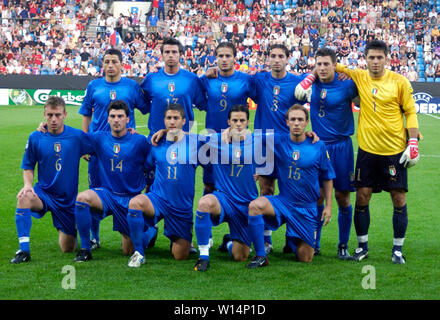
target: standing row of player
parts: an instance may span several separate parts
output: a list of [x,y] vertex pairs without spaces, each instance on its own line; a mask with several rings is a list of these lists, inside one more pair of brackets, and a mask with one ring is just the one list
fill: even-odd
[[[199,201],[195,221],[195,230],[200,253],[195,269],[204,272],[209,266],[211,227],[227,220],[231,233],[224,237],[222,248],[230,251],[235,260],[246,260],[252,242],[257,253],[248,267],[260,267],[268,264],[266,255],[272,250],[270,230],[276,230],[283,221],[287,223],[285,252],[293,251],[301,261],[311,261],[314,253],[319,250],[320,227],[331,218],[332,178],[339,209],[338,221],[340,234],[337,257],[360,261],[368,256],[369,201],[372,191],[379,187],[391,193],[395,209],[393,217],[394,241],[392,260],[396,263],[405,263],[401,249],[407,225],[406,200],[406,166],[415,164],[418,158],[417,139],[418,133],[412,89],[408,81],[383,68],[388,49],[381,41],[374,41],[367,46],[368,71],[348,69],[338,65],[338,70],[349,74],[353,80],[341,81],[337,79],[335,54],[329,49],[318,50],[315,76],[299,77],[286,72],[289,51],[281,44],[270,47],[269,56],[271,70],[251,76],[234,70],[235,46],[224,42],[216,48],[219,74],[211,71],[211,76],[199,78],[178,66],[183,47],[175,39],[167,39],[162,46],[163,69],[146,77],[140,88],[134,81],[121,77],[121,53],[113,49],[106,52],[103,59],[105,77],[90,82],[80,112],[83,116],[83,131],[93,133],[86,138],[84,133],[66,126],[53,130],[66,117],[60,101],[49,100],[45,108],[49,133],[33,133],[28,142],[23,162],[25,186],[18,195],[16,219],[20,248],[12,262],[25,262],[30,260],[29,239],[31,216],[40,217],[47,211],[52,211],[55,227],[60,231],[60,244],[63,251],[74,251],[76,231],[75,225],[60,217],[71,217],[73,209],[81,240],[81,247],[75,261],[88,261],[91,257],[91,250],[99,246],[99,220],[113,213],[114,229],[123,234],[123,253],[132,255],[129,265],[138,268],[144,261],[144,248],[154,245],[157,234],[156,222],[165,218],[165,234],[172,242],[172,252],[176,259],[187,259],[191,247],[192,233],[195,164],[188,165],[187,157],[198,152],[187,147],[200,148],[200,139],[181,133],[188,132],[193,118],[193,105],[206,112],[206,128],[218,131],[228,128],[239,143],[236,162],[231,161],[226,165],[209,165],[204,170],[205,195]],[[275,169],[272,174],[258,174],[262,198],[258,196],[253,178],[256,168],[255,164],[245,165],[240,160],[250,137],[250,145],[255,146],[254,137],[246,130],[250,113],[242,108],[250,97],[258,105],[253,129],[262,129],[266,138],[269,129],[277,136],[273,145]],[[165,129],[168,137],[152,148],[141,135],[127,133],[127,128],[134,128],[134,108],[150,114],[148,142],[159,129]],[[354,129],[351,101],[359,91],[361,102],[358,136],[360,149],[355,172],[351,139]],[[91,153],[89,167],[90,189],[77,194],[79,156]],[[352,183],[356,183],[357,193],[354,219],[359,245],[352,258],[347,249],[352,219],[350,192],[355,190]],[[312,144],[305,136],[305,128],[308,122],[308,111],[296,105],[310,94],[310,116],[313,129],[325,143]],[[39,182],[32,189],[33,170],[37,162],[39,166]],[[405,111],[410,140],[406,149],[406,134],[401,110]],[[143,169],[156,171],[156,179],[145,179]],[[212,148],[222,148],[218,137],[207,143]],[[278,178],[280,195],[273,197],[275,178]],[[148,194],[140,194],[143,184],[152,184]],[[327,147],[333,166],[324,161]],[[66,147],[76,151],[74,156],[65,156]],[[307,89],[316,76],[319,80]],[[178,152],[180,144],[185,152]],[[65,182],[76,179],[76,184]]]

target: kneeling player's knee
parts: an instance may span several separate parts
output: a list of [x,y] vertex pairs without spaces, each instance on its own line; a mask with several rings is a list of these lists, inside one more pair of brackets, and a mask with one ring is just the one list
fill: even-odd
[[30,193],[26,193],[17,196],[17,208],[30,208],[32,203],[32,197]]
[[303,256],[298,256],[298,260],[301,262],[308,263],[312,262],[313,258],[313,255],[301,255]]
[[264,208],[264,204],[262,200],[261,199],[257,199],[249,203],[249,215],[251,216],[255,216],[262,213],[262,212]]
[[91,200],[91,198],[88,192],[84,191],[85,192],[80,192],[77,196],[76,201],[79,202],[90,204]]
[[138,210],[142,210],[142,202],[140,198],[136,197],[135,197],[131,199],[129,203],[129,208],[131,209]]
[[245,261],[247,260],[249,255],[248,253],[240,252],[238,253],[234,253],[233,256],[234,261],[240,262]]
[[202,197],[199,201],[197,210],[203,212],[210,212],[213,205],[213,201],[209,198],[211,197]]

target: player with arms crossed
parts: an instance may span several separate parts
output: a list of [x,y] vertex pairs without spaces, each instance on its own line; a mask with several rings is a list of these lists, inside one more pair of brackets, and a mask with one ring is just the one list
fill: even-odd
[[[326,145],[336,176],[332,183],[335,189],[335,197],[339,208],[338,215],[339,235],[338,258],[348,261],[351,257],[348,252],[348,244],[352,221],[352,207],[350,201],[350,192],[354,192],[354,157],[351,136],[354,132],[354,122],[351,101],[358,96],[356,85],[352,80],[338,80],[338,75],[335,71],[337,62],[335,52],[328,48],[320,48],[316,54],[316,69],[317,79],[312,87],[312,91],[307,92],[303,90],[300,94],[296,89],[297,98],[302,99],[301,93],[306,95],[311,94],[310,107],[310,118],[313,130]],[[317,247],[315,251],[319,252],[321,232],[323,221],[319,221],[317,236]],[[318,202],[318,217],[322,212],[324,205],[323,191],[321,187],[321,196]],[[311,79],[308,75],[297,87],[305,86]]]
[[[122,77],[123,59],[121,51],[113,48],[107,50],[104,54],[102,60],[102,67],[104,71],[104,77],[92,81],[88,84],[85,97],[78,113],[83,116],[82,123],[82,128],[84,132],[111,131],[108,121],[107,108],[112,101],[121,100],[125,102],[129,108],[129,123],[126,127],[136,129],[134,109],[137,108],[144,114],[149,112],[150,106],[144,98],[143,93],[138,83],[134,80]],[[89,177],[89,188],[100,187],[98,160],[92,155],[89,160],[89,165],[88,169]],[[92,224],[92,240],[91,249],[100,248],[99,227],[100,221],[93,219]]]
[[289,134],[276,134],[274,146],[274,154],[275,160],[274,167],[276,171],[280,194],[275,196],[261,196],[249,204],[249,231],[256,253],[248,267],[253,268],[263,267],[268,265],[264,244],[264,226],[268,227],[274,231],[286,222],[286,238],[288,244],[301,262],[311,262],[314,256],[315,238],[318,223],[317,202],[320,196],[320,190],[319,181],[322,181],[324,191],[325,207],[322,213],[322,218],[325,219],[324,225],[328,224],[331,218],[332,202],[332,191],[333,187],[332,180],[335,176],[324,142],[320,141],[313,145],[312,139],[306,137],[305,130],[309,121],[309,114],[306,108],[299,104],[295,104],[286,112],[285,121],[289,129]]
[[144,255],[145,243],[145,218],[151,222],[147,225],[153,226],[164,218],[164,235],[172,241],[171,252],[176,260],[186,260],[190,252],[192,238],[193,218],[193,205],[195,189],[195,173],[198,162],[198,153],[200,144],[196,135],[191,134],[187,135],[182,129],[186,125],[185,110],[181,104],[170,104],[166,108],[163,119],[167,133],[166,138],[159,141],[157,147],[153,147],[147,161],[155,167],[155,179],[148,193],[141,194],[131,199],[129,204],[128,219],[130,230],[130,234],[135,250],[135,255],[129,262],[129,267],[140,267],[145,261]]
[[[92,259],[90,244],[90,232],[93,215],[99,216],[97,220],[101,220],[109,215],[113,215],[113,230],[121,232],[122,238],[122,250],[124,255],[129,255],[133,253],[133,246],[129,236],[129,229],[127,220],[128,206],[130,199],[140,193],[145,188],[146,180],[144,173],[147,157],[150,151],[150,147],[145,136],[128,132],[127,128],[130,112],[128,105],[123,100],[115,100],[108,105],[108,121],[111,131],[99,131],[89,135],[93,145],[94,152],[98,161],[99,175],[101,186],[84,191],[78,194],[75,206],[75,214],[81,241],[81,247],[75,259],[76,262],[84,262]],[[156,235],[152,233],[150,239]]]
[[[17,206],[15,218],[20,249],[10,263],[20,263],[30,261],[30,233],[32,222],[32,218],[42,218],[46,212],[51,211],[54,227],[58,230],[60,247],[63,252],[71,252],[75,251],[77,230],[75,224],[74,206],[78,188],[79,164],[82,156],[91,152],[90,141],[85,133],[77,129],[65,125],[64,121],[67,115],[64,99],[53,96],[46,101],[44,108],[44,116],[47,122],[47,133],[36,131],[31,134],[27,143],[22,163],[24,186],[17,195]],[[33,187],[34,169],[38,163],[38,181]]]
[[224,222],[229,223],[230,234],[225,235],[222,246],[228,251],[235,261],[244,261],[248,259],[251,244],[248,232],[248,206],[251,201],[258,197],[258,191],[254,179],[256,172],[256,167],[254,159],[254,148],[253,137],[247,129],[249,122],[249,111],[247,105],[234,105],[229,112],[229,132],[233,143],[227,144],[222,143],[220,134],[214,135],[207,144],[216,156],[212,165],[215,184],[215,191],[202,197],[199,201],[195,221],[195,230],[200,253],[200,257],[194,268],[197,271],[206,271],[209,267],[209,239],[212,225],[216,226]]
[[[384,190],[390,193],[394,209],[392,221],[394,233],[392,253],[392,262],[398,264],[404,264],[406,260],[402,253],[402,248],[408,223],[406,194],[408,190],[407,175],[407,169],[415,165],[419,159],[418,144],[419,131],[413,91],[410,82],[403,76],[385,68],[388,51],[387,45],[383,41],[373,40],[367,44],[365,49],[367,65],[367,70],[357,69],[352,70],[345,66],[338,64],[336,71],[345,73],[351,77],[356,84],[360,95],[360,111],[358,123],[357,139],[359,147],[355,170],[356,200],[354,222],[359,246],[355,251],[353,257],[355,261],[360,261],[368,257],[368,231],[370,223],[369,203],[373,192],[379,192]],[[407,130],[405,129],[404,118],[406,119]]]

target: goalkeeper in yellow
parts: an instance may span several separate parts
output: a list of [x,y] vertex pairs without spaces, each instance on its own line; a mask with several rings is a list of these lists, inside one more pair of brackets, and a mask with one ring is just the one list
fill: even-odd
[[[393,218],[393,228],[394,234],[392,254],[392,263],[403,264],[407,261],[402,253],[402,248],[408,223],[406,196],[408,190],[407,175],[407,168],[415,165],[419,159],[418,148],[418,139],[419,133],[417,116],[410,82],[403,76],[385,68],[388,51],[387,45],[382,41],[376,40],[367,43],[365,50],[367,65],[367,70],[359,69],[350,69],[346,66],[338,64],[335,71],[344,73],[351,77],[357,86],[360,98],[360,111],[358,124],[357,137],[359,147],[355,170],[356,200],[354,218],[354,222],[357,238],[359,244],[353,255],[353,260],[360,261],[368,257],[368,232],[370,221],[369,203],[373,192],[380,192],[384,190],[390,193],[394,209]],[[305,95],[311,94],[300,85],[296,89]],[[406,121],[405,129],[404,117]]]

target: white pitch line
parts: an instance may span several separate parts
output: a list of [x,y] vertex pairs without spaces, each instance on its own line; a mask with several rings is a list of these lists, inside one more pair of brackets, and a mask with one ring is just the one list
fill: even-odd
[[424,114],[426,115],[440,120],[440,117],[430,114]]

